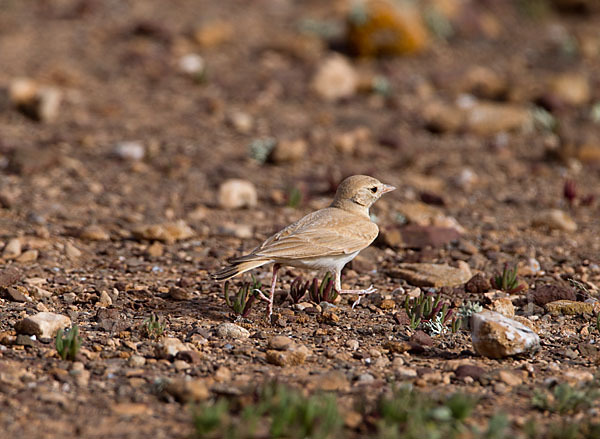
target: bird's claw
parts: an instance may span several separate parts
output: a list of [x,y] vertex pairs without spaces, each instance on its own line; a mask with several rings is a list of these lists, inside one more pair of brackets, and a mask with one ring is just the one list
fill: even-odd
[[371,294],[377,291],[378,290],[372,286],[374,285],[370,285],[367,289],[356,291],[355,294],[358,294],[358,298],[353,304],[351,308],[352,309],[356,308],[354,307],[359,304],[363,296]]
[[257,293],[259,299],[268,302],[270,302],[270,299],[259,289],[254,289],[254,292]]

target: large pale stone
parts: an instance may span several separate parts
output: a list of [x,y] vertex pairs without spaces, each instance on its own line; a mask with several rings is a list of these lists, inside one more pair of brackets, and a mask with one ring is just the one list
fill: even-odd
[[358,76],[353,67],[347,59],[340,55],[334,55],[324,60],[318,69],[312,82],[312,86],[316,93],[324,99],[328,101],[333,101],[351,96],[356,92],[358,85]]
[[540,342],[538,335],[528,327],[514,320],[492,311],[485,310],[475,314],[471,318],[472,331],[471,335],[474,348],[481,355],[492,358],[500,358],[534,351],[539,348]]
[[465,283],[473,276],[467,264],[463,264],[460,268],[455,268],[445,264],[415,263],[403,263],[396,268],[390,271],[390,276],[398,278],[402,278],[411,284],[417,286],[430,287],[457,286]]
[[37,336],[39,338],[53,338],[59,330],[70,326],[71,322],[70,318],[65,316],[49,312],[41,312],[35,315],[27,317],[16,323],[15,328],[18,333]]
[[218,202],[221,207],[229,209],[234,209],[246,207],[250,208],[256,206],[258,198],[255,186],[250,181],[238,179],[229,179],[220,185],[218,197]]

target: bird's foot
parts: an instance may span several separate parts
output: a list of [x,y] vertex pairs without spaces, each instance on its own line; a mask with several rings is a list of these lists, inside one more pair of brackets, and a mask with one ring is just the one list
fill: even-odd
[[357,300],[353,303],[352,308],[352,309],[356,308],[354,307],[359,304],[361,299],[363,296],[371,294],[377,291],[378,290],[372,286],[374,285],[370,285],[367,289],[355,290],[341,290],[340,289],[339,294],[352,294],[357,295],[359,296]]
[[268,296],[258,289],[255,289],[254,292],[256,292],[259,299],[260,300],[267,302],[268,322],[271,322],[271,318],[273,313],[273,295]]

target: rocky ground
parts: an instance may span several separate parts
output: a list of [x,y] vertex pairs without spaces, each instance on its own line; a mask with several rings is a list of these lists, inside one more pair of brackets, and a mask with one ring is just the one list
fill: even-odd
[[[374,0],[358,8],[345,1],[191,1],[0,1],[0,428],[9,437],[171,438],[180,437],[543,437],[600,438],[598,287],[600,283],[599,183],[600,173],[600,14],[594,1],[422,1],[397,5]],[[379,290],[351,309],[355,296],[317,304],[306,295],[295,305],[289,295],[292,281],[303,272],[284,268],[272,321],[266,322],[264,304],[256,301],[245,317],[236,315],[209,274],[305,213],[328,205],[340,179],[360,172],[399,187],[371,209],[381,236],[344,269],[343,284],[350,289],[373,285]],[[315,418],[277,415],[289,394],[264,395],[274,381],[296,398],[288,407],[330,407]],[[439,296],[452,312],[447,321],[436,321],[436,312],[415,321],[419,299]],[[82,347],[63,360],[56,346],[56,331],[77,326]],[[229,284],[229,295],[236,294],[250,275]],[[271,282],[268,268],[254,273],[263,284]],[[275,431],[276,419],[287,419],[284,429]]]

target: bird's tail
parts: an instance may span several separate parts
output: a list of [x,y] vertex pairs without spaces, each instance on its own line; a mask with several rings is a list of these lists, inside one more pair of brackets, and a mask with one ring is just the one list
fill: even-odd
[[231,264],[215,273],[211,274],[211,276],[214,280],[221,281],[227,280],[239,275],[245,272],[272,262],[270,260],[260,259],[249,260],[242,258],[230,260]]

